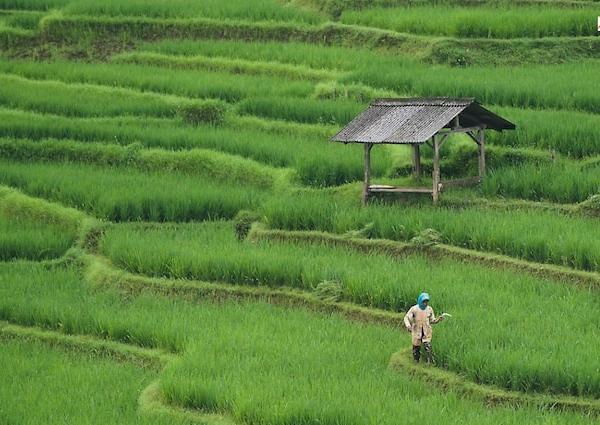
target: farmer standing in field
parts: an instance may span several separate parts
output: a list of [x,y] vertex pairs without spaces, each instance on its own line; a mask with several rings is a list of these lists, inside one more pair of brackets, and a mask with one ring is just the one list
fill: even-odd
[[404,317],[404,323],[408,331],[412,333],[412,350],[414,361],[419,362],[421,351],[421,345],[424,345],[427,358],[427,363],[431,363],[432,359],[432,348],[431,344],[432,334],[432,329],[431,325],[438,323],[444,319],[443,315],[437,318],[435,317],[433,309],[429,305],[429,293],[421,293],[418,298],[417,303],[409,309]]

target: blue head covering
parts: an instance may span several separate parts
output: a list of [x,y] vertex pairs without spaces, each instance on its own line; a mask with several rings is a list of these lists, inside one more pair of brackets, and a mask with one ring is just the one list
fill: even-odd
[[426,306],[423,303],[423,301],[431,299],[429,298],[429,294],[424,292],[420,294],[417,301],[418,301],[418,305],[421,310],[425,310]]

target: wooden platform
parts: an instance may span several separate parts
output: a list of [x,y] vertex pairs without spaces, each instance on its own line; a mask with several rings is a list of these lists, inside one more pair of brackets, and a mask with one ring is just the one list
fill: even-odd
[[367,188],[369,193],[377,192],[400,193],[417,193],[432,194],[433,192],[432,188],[420,187],[399,187],[387,185],[372,185]]

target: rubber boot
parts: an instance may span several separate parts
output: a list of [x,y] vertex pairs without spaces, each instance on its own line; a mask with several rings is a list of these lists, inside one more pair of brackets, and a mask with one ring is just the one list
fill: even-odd
[[419,362],[420,358],[421,348],[420,346],[413,345],[412,350],[413,356],[413,360],[414,358],[415,362]]
[[433,356],[431,343],[427,342],[424,342],[423,344],[425,348],[426,358],[427,364],[428,364],[432,363],[433,359]]

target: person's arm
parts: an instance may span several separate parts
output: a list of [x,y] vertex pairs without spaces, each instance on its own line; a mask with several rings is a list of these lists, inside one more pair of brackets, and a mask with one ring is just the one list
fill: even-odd
[[430,323],[432,324],[436,324],[444,320],[444,316],[440,316],[436,318],[434,312],[432,308],[431,311],[431,318]]
[[412,331],[412,323],[411,318],[413,317],[412,308],[410,308],[407,312],[404,317],[404,322],[405,326],[408,331]]

